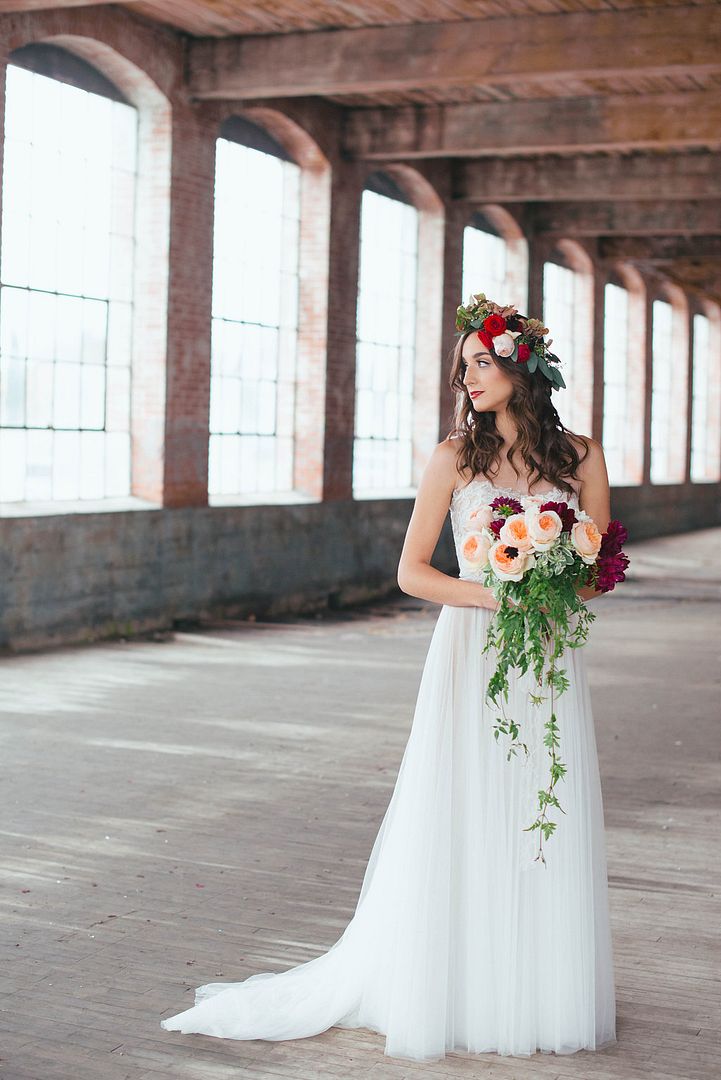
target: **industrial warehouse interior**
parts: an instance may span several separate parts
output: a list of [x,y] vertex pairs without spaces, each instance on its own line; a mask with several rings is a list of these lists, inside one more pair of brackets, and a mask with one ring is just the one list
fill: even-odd
[[[125,4],[0,0],[2,168],[0,256],[0,731],[2,735],[0,1078],[7,1080],[492,1077],[501,1080],[711,1080],[721,1059],[720,889],[715,840],[721,821],[718,657],[721,519],[721,5],[715,0],[343,0],[139,0]],[[193,1005],[193,988],[301,966],[331,949],[355,912],[373,845],[420,732],[423,683],[447,624],[471,609],[403,586],[399,563],[417,496],[457,422],[464,389],[451,384],[461,305],[481,294],[544,326],[566,384],[551,396],[562,425],[603,449],[613,519],[628,531],[626,579],[588,604],[596,619],[585,645],[602,795],[618,1040],[611,1045],[535,1053],[452,1046],[461,1004],[449,1005],[445,1057],[395,1056],[384,1024],[330,1025],[295,1038],[165,1033],[159,1021]],[[468,581],[451,498],[430,563],[456,586]]]

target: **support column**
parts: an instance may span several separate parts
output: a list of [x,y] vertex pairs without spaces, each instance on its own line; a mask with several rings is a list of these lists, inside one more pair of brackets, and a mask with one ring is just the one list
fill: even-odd
[[693,430],[693,418],[694,366],[693,362],[694,350],[694,320],[691,305],[687,302],[685,314],[686,324],[687,360],[687,406],[686,429],[687,435],[683,483],[691,483],[691,465]]
[[526,313],[529,317],[542,319],[543,303],[543,268],[547,253],[547,245],[542,238],[535,236],[530,236],[528,242],[528,304]]
[[339,160],[334,163],[331,187],[328,277],[328,308],[324,454],[323,459],[323,501],[352,500],[353,449],[355,406],[356,341],[361,199],[366,169],[366,164]]
[[214,201],[215,125],[208,122],[201,108],[177,104],[174,109],[170,193],[170,221],[165,428],[165,452],[163,474],[163,504],[168,507],[207,505],[210,374],[211,300]]
[[443,250],[442,333],[441,346],[442,377],[439,391],[440,397],[438,442],[444,440],[453,426],[455,395],[447,384],[450,371],[449,357],[457,340],[455,336],[455,319],[457,307],[469,298],[462,295],[463,261],[463,236],[469,210],[465,204],[449,201],[446,205],[446,211]]
[[299,308],[294,419],[295,444],[294,453],[294,490],[320,501],[323,496],[324,421],[327,374],[328,291],[329,287],[329,224],[331,189],[331,169],[324,159],[302,168],[300,199]]
[[645,396],[643,414],[643,465],[642,482],[644,486],[651,483],[650,475],[651,463],[651,427],[653,379],[653,316],[652,299],[648,286],[644,295],[644,309],[645,369],[644,380]]
[[607,279],[604,266],[594,258],[593,292],[592,358],[593,372],[592,419],[591,436],[599,442],[603,440],[604,402],[605,319],[605,287]]

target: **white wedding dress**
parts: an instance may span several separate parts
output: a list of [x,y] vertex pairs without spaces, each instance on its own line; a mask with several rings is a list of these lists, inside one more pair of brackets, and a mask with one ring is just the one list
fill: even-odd
[[[536,859],[539,831],[523,832],[537,816],[537,789],[548,786],[548,752],[542,742],[544,710],[528,703],[533,674],[512,680],[507,715],[516,718],[531,754],[508,758],[503,735],[496,741],[491,730],[497,713],[485,700],[485,688],[493,669],[493,654],[481,655],[491,610],[444,605],[439,612],[422,673],[412,726],[393,792],[369,858],[356,909],[342,936],[323,955],[280,973],[257,973],[240,982],[211,982],[195,990],[195,1005],[160,1022],[168,1030],[234,1039],[290,1040],[311,1036],[333,1027],[369,1029],[385,1035],[385,1055],[416,1060],[440,1059],[449,1051],[512,1055],[597,1049],[616,1042],[614,985],[601,786],[583,647],[567,650],[562,660],[571,684],[557,699],[561,759],[568,773],[554,788],[565,813],[551,812],[557,832],[543,843],[546,865]],[[472,509],[503,494],[523,495],[479,477],[453,493],[450,512],[461,577],[480,580],[481,571],[465,571],[459,547]],[[578,506],[577,499],[553,488],[540,494]]]

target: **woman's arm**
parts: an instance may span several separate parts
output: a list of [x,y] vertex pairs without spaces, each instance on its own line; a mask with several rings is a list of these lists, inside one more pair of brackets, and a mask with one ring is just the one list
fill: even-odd
[[[604,454],[600,443],[588,437],[589,453],[579,467],[578,474],[581,481],[581,487],[579,503],[582,510],[592,518],[602,534],[607,530],[610,519],[610,488]],[[599,590],[586,586],[577,589],[578,595],[586,601],[604,594]]]
[[486,607],[495,610],[498,605],[492,591],[479,583],[452,577],[430,566],[430,560],[435,550],[449,507],[457,476],[456,467],[457,441],[448,439],[436,446],[425,468],[418,490],[399,562],[397,577],[399,587],[406,594],[440,604],[465,607]]

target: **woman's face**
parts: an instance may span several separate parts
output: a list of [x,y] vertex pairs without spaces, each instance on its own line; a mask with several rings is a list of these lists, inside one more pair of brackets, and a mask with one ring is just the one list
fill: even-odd
[[462,350],[462,357],[465,367],[462,367],[462,379],[476,412],[494,412],[503,410],[512,396],[514,385],[512,381],[496,363],[490,351],[480,340],[476,332],[472,332],[465,339]]

